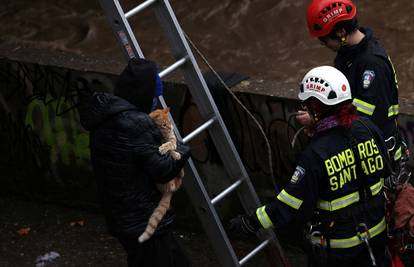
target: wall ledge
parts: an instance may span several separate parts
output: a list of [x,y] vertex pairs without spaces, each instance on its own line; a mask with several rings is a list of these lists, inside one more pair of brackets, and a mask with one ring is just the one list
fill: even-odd
[[[118,75],[125,66],[125,62],[121,59],[110,59],[94,58],[83,55],[74,54],[61,51],[55,51],[22,46],[18,45],[6,45],[2,44],[0,47],[0,58],[7,59],[14,61],[26,63],[33,63],[46,66],[53,66],[75,70],[79,71],[101,73],[114,75]],[[298,85],[292,83],[288,83],[277,81],[256,79],[254,78],[243,82],[232,88],[233,91],[237,92],[276,97],[293,100],[298,100],[297,95]],[[412,116],[414,113],[414,104],[412,100],[400,97],[400,113]],[[182,75],[174,73],[166,77],[166,81],[179,83],[183,83],[183,79]]]

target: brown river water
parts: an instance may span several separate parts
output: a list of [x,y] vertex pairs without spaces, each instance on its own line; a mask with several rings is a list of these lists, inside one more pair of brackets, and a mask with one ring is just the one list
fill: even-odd
[[[298,83],[303,74],[312,67],[323,64],[331,64],[335,54],[320,45],[318,41],[309,36],[306,29],[305,16],[308,0],[171,0],[171,4],[183,29],[205,55],[214,67],[219,70],[242,73],[257,79],[266,79]],[[100,58],[122,59],[121,51],[97,1],[87,0],[2,0],[0,12],[0,43],[64,51]],[[400,96],[414,100],[414,0],[357,0],[360,24],[372,28],[393,59],[400,80]],[[160,31],[151,11],[145,11],[130,21],[146,57],[165,65],[172,63],[168,47]],[[126,11],[143,1],[120,1]]]

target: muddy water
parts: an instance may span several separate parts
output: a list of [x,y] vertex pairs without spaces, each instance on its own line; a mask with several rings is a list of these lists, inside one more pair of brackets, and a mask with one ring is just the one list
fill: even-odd
[[[311,67],[322,64],[331,64],[334,54],[321,46],[316,40],[310,38],[307,32],[304,16],[308,0],[172,0],[171,3],[183,28],[217,69],[243,73],[253,77],[292,82],[298,82],[301,76]],[[94,57],[121,58],[122,55],[97,1],[87,0],[3,0],[0,12],[0,43],[39,47],[88,55]],[[359,7],[359,17],[361,24],[371,27],[387,49],[396,66],[400,82],[400,96],[414,100],[414,15],[414,1],[410,0],[389,1],[385,0],[370,1],[366,0],[355,0]],[[153,59],[164,65],[173,62],[169,55],[169,50],[152,16],[152,12],[146,11],[138,17],[131,20],[139,41],[147,58]],[[125,10],[142,1],[121,1]]]

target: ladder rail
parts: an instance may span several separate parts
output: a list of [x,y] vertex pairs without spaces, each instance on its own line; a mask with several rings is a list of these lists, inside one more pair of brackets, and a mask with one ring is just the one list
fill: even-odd
[[[207,91],[207,97],[211,103],[212,97],[197,64],[180,26],[170,5],[168,0],[159,0],[156,4],[165,8],[154,8],[154,12],[167,39],[173,54],[176,59],[186,56],[188,57],[188,63],[182,68],[187,84],[195,89],[190,91]],[[207,109],[203,106],[198,106],[201,114],[211,115],[207,117],[212,117],[214,112],[210,109]],[[200,94],[194,95],[192,92],[192,96],[198,99],[200,103],[204,99]],[[191,71],[191,75],[185,75],[189,73]],[[199,80],[202,84],[197,84]]]
[[100,5],[104,11],[107,18],[109,18],[111,26],[119,43],[122,44],[123,51],[127,58],[132,58],[137,57],[144,58],[143,53],[134,35],[129,23],[124,14],[125,14],[118,0],[112,0],[108,1],[104,0],[99,0]]
[[[197,63],[194,57],[177,20],[173,12],[168,0],[161,0],[156,4],[165,5],[165,8],[155,9],[155,13],[168,40],[175,58],[183,58],[182,51],[187,51],[188,55],[188,63],[183,66],[184,75],[194,100],[196,103],[202,118],[208,118],[215,117],[218,123],[209,128],[209,132],[217,149],[221,155],[231,155],[234,157],[227,157],[222,159],[228,170],[231,179],[236,179],[236,177],[249,177],[243,165],[240,157],[233,143],[212,96],[201,73]],[[246,179],[246,183],[240,187],[242,191],[251,191],[248,194],[253,196],[248,200],[240,199],[245,209],[250,211],[261,204],[250,181]],[[245,193],[241,192],[241,194],[246,195]]]
[[[207,128],[221,157],[227,172],[233,184],[217,196],[211,202],[192,160],[190,158],[187,168],[195,179],[184,179],[184,188],[195,204],[195,209],[206,232],[213,244],[213,248],[222,266],[240,266],[260,251],[265,243],[277,249],[279,254],[272,257],[279,257],[284,261],[283,253],[279,243],[273,231],[261,231],[258,235],[264,242],[256,248],[239,262],[232,247],[218,215],[213,205],[230,193],[236,191],[243,208],[248,212],[258,207],[260,202],[241,160],[218,110],[180,26],[170,5],[168,0],[148,0],[127,13],[129,18],[150,6],[153,7],[156,16],[169,42],[172,51],[177,62],[161,72],[160,76],[167,75],[177,68],[181,68],[189,89],[203,119],[210,120],[190,134],[191,139]],[[125,14],[117,0],[98,0],[110,21],[116,37],[121,44],[125,55],[129,58],[139,57],[145,58],[135,38]],[[182,139],[172,119],[177,138]],[[167,107],[162,95],[160,101],[163,107]],[[237,177],[245,177],[242,182],[236,181]],[[214,118],[215,123],[209,122]],[[187,135],[186,141],[190,140]]]
[[[186,173],[189,169],[193,176],[191,179],[183,179],[183,183],[187,193],[194,203],[198,203],[194,208],[198,216],[199,220],[213,245],[212,247],[218,260],[222,266],[240,266],[238,258],[233,249],[230,241],[222,224],[216,222],[220,222],[220,218],[211,202],[207,192],[204,187],[203,183],[197,171],[191,158],[188,163],[188,168],[186,168]],[[220,233],[219,235],[210,233]],[[191,190],[187,189],[191,188]]]

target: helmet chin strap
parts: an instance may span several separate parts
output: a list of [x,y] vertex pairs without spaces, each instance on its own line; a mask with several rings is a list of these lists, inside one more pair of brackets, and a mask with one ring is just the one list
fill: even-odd
[[322,119],[329,116],[330,115],[330,111],[333,111],[330,108],[318,113],[313,110],[310,106],[307,106],[307,109],[310,114],[313,118],[315,122],[316,123]]
[[319,118],[320,114],[316,113],[310,106],[308,106],[306,107],[309,113],[312,117],[314,119],[315,123],[319,121],[320,117]]

